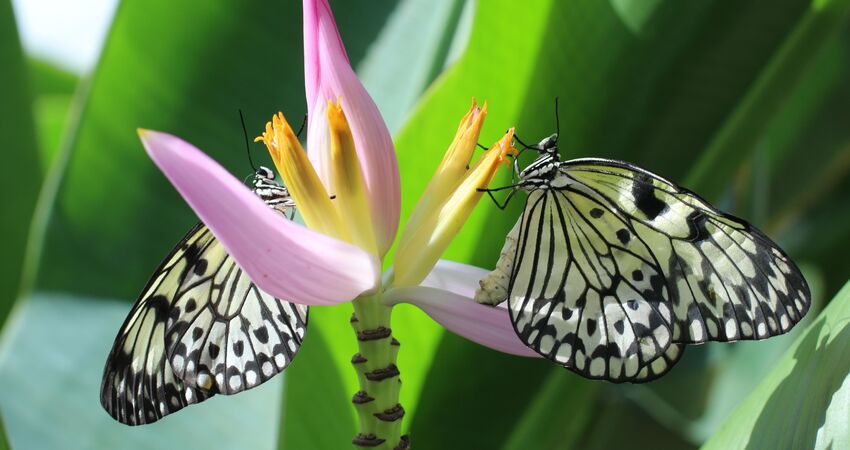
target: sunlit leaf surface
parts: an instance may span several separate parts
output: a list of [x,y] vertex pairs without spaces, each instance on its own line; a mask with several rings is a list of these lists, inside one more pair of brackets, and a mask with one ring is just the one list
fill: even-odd
[[847,404],[850,399],[850,361],[846,356],[850,350],[850,283],[842,289],[818,318],[807,329],[788,350],[759,385],[728,418],[718,432],[705,444],[704,449],[767,448],[846,448],[850,443],[850,411]]

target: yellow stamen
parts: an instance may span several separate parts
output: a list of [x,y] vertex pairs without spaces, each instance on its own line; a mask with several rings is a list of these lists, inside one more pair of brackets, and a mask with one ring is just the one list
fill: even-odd
[[487,188],[496,172],[506,160],[506,155],[510,153],[516,155],[518,150],[512,146],[513,128],[507,134],[484,154],[474,166],[470,169],[457,187],[441,205],[425,218],[417,229],[412,231],[411,237],[404,246],[400,246],[395,259],[395,286],[409,286],[418,285],[427,275],[440,256],[464,223],[483,194],[479,189]]
[[327,115],[329,128],[331,155],[331,189],[337,211],[348,227],[353,243],[370,252],[377,254],[377,246],[364,184],[352,134],[338,98],[336,103],[328,101]]
[[328,235],[350,242],[346,228],[342,226],[339,216],[325,188],[309,160],[300,143],[282,113],[278,112],[266,126],[265,133],[254,140],[264,142],[268,149],[276,166],[300,213],[308,227]]
[[399,242],[400,247],[406,244],[414,232],[421,224],[422,220],[434,212],[458,186],[468,169],[468,165],[475,149],[483,123],[487,113],[487,101],[480,109],[473,97],[471,108],[462,119],[459,125],[455,136],[436,172],[430,181],[408,220]]

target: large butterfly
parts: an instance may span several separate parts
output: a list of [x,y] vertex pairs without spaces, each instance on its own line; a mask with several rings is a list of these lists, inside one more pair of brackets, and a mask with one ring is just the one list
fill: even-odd
[[519,182],[510,188],[529,192],[523,215],[508,236],[496,269],[482,280],[475,300],[495,305],[507,299],[515,331],[523,342],[543,356],[589,378],[621,382],[645,382],[665,374],[681,357],[685,344],[762,339],[787,332],[806,314],[810,305],[810,290],[798,268],[771,239],[743,220],[721,212],[694,193],[648,171],[625,162],[593,158],[560,161],[557,146],[557,133],[527,148],[540,152],[540,156],[519,174]]
[[[155,271],[121,328],[106,362],[101,389],[101,402],[106,411],[119,422],[131,425],[151,423],[188,405],[200,402],[218,393],[229,395],[257,386],[283,370],[294,358],[305,335],[308,311],[306,307],[278,299],[259,289],[226,252],[223,246],[203,223],[198,223],[181,240]],[[275,181],[273,171],[261,166],[254,175],[253,191],[271,207],[291,220],[295,212],[295,205],[286,188]]]

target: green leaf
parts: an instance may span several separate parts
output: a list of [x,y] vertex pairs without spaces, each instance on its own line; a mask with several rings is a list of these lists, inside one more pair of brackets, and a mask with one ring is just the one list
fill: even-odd
[[38,158],[38,150],[32,118],[32,102],[27,75],[27,71],[21,50],[11,4],[6,1],[0,1],[0,97],[0,134],[6,147],[5,151],[8,158],[0,170],[0,190],[5,193],[0,210],[0,240],[3,250],[0,260],[0,328],[4,323],[20,291],[26,247],[26,241],[42,176]]
[[811,63],[827,43],[831,41],[845,24],[850,2],[843,0],[826,0],[813,2],[782,45],[764,68],[753,86],[714,138],[691,173],[686,183],[711,199],[723,192],[723,186],[715,182],[716,177],[726,178],[731,175],[740,163],[755,149],[755,145],[767,126],[803,76]]
[[728,418],[720,429],[705,445],[704,449],[767,448],[846,448],[850,443],[847,424],[850,419],[850,411],[847,407],[850,394],[850,361],[846,356],[850,349],[850,284],[848,282],[813,324],[811,324],[759,385]]
[[[399,3],[398,7],[394,10],[362,61],[356,67],[359,76],[377,104],[391,132],[395,132],[405,121],[409,112],[427,87],[442,71],[447,61],[451,44],[455,38],[463,39],[464,30],[458,28],[464,6],[471,4],[471,0],[446,0],[438,2],[423,0],[406,0]],[[416,29],[417,39],[398,39],[410,29]],[[346,9],[335,8],[337,16],[347,13]]]
[[[506,441],[520,412],[526,409],[551,368],[545,361],[516,357],[491,350],[465,340],[447,332],[437,350],[429,371],[422,381],[420,403],[409,426],[412,442],[417,448],[497,448]],[[402,371],[404,381],[403,390],[408,388],[408,379]]]
[[[527,408],[521,416],[521,421],[513,425],[510,437],[502,448],[506,450],[571,448],[578,447],[586,433],[586,429],[596,415],[596,394],[603,388],[603,384],[581,378],[564,370],[551,371]],[[565,399],[569,399],[568,405]]]
[[9,444],[8,438],[2,418],[0,418],[0,450],[8,450],[11,448]]
[[[332,351],[329,342],[337,337],[333,335],[334,326],[341,318],[329,308],[311,308],[308,333],[299,353],[285,373],[283,400],[278,442],[278,449],[337,448],[355,436],[355,423],[354,412],[350,399],[356,389],[344,385],[343,376],[352,370],[347,365],[339,364],[339,356]],[[350,329],[346,337],[350,342],[352,333]],[[341,360],[348,361],[353,352]]]
[[0,405],[11,445],[15,448],[52,448],[75,449],[102,448],[140,449],[159,448],[194,448],[217,449],[245,448],[274,449],[279,404],[275,401],[281,388],[282,375],[256,388],[232,397],[218,396],[169,416],[152,425],[131,427],[115,422],[101,407],[98,400],[103,366],[115,336],[129,309],[127,303],[69,296],[43,294],[26,299],[9,323],[0,354]]
[[846,26],[844,32],[821,52],[815,65],[809,69],[809,74],[789,100],[789,104],[780,114],[765,140],[770,143],[769,163],[767,167],[771,180],[767,195],[771,213],[764,231],[778,234],[787,245],[786,249],[810,262],[821,266],[825,275],[828,292],[836,292],[846,280],[850,262],[844,256],[850,248],[850,218],[840,206],[849,202],[850,182],[850,129],[835,124],[844,123],[850,116],[850,89],[844,81],[850,74],[850,33]]
[[33,106],[40,150],[40,156],[42,171],[46,172],[55,159],[60,149],[62,134],[65,130],[73,102],[73,95],[79,80],[77,76],[45,61],[37,59],[30,59],[28,64],[33,86],[35,99]]
[[68,95],[73,94],[79,81],[78,76],[47,61],[36,58],[29,58],[28,63],[33,91],[38,95]]

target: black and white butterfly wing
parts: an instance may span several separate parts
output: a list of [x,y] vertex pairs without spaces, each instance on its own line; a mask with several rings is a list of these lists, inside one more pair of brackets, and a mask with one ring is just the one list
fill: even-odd
[[[509,308],[514,327],[520,339],[542,355],[586,377],[620,382],[638,381],[651,375],[641,371],[655,360],[662,358],[672,342],[671,315],[664,276],[647,245],[639,240],[624,240],[619,230],[627,225],[622,219],[613,215],[605,220],[592,222],[600,207],[594,199],[557,189],[537,189],[530,192],[520,225],[508,296]],[[674,364],[678,355],[667,359]]]
[[188,386],[216,393],[234,394],[261,384],[287,367],[300,347],[306,331],[308,307],[280,300],[258,288],[227,253],[221,243],[213,237],[201,250],[184,279],[169,317],[166,338],[168,356],[175,374]]
[[633,383],[643,383],[652,381],[664,375],[680,360],[683,355],[686,345],[678,343],[671,343],[660,357],[643,366],[635,377],[626,381]]
[[186,385],[176,376],[167,360],[165,345],[166,325],[174,300],[185,276],[191,265],[193,249],[201,248],[209,242],[210,236],[205,227],[199,224],[189,231],[157,269],[120,329],[106,362],[101,389],[101,402],[106,411],[118,421],[130,425],[138,425],[151,423],[190,404],[201,402],[213,394]]
[[118,421],[132,425],[151,423],[190,404],[202,401],[216,393],[233,394],[259,385],[284,369],[298,350],[306,332],[307,307],[280,300],[258,289],[237,265],[206,226],[199,223],[181,241],[156,271],[119,332],[105,367],[101,393],[102,406]]
[[[558,171],[553,177],[528,180],[529,197],[518,227],[506,241],[506,247],[515,246],[514,252],[504,250],[495,271],[483,279],[475,300],[497,304],[506,294],[517,335],[540,354],[587,377],[616,381],[644,382],[662,375],[682,356],[684,344],[745,339],[761,339],[786,332],[805,315],[810,305],[810,291],[798,268],[776,244],[747,222],[716,210],[697,195],[647,171],[623,162],[598,159],[581,159],[561,163],[550,160],[549,166]],[[540,176],[546,165],[537,163],[532,176]]]
[[803,318],[810,306],[810,292],[806,282],[796,265],[773,241],[747,222],[719,211],[695,194],[647,171],[622,162],[596,159],[580,159],[563,163],[552,189],[564,190],[570,198],[582,197],[598,204],[603,213],[599,218],[587,217],[594,226],[623,225],[621,233],[644,243],[650,250],[667,284],[668,296],[674,318],[670,323],[675,343],[701,343],[709,340],[728,341],[765,338],[786,332]]

